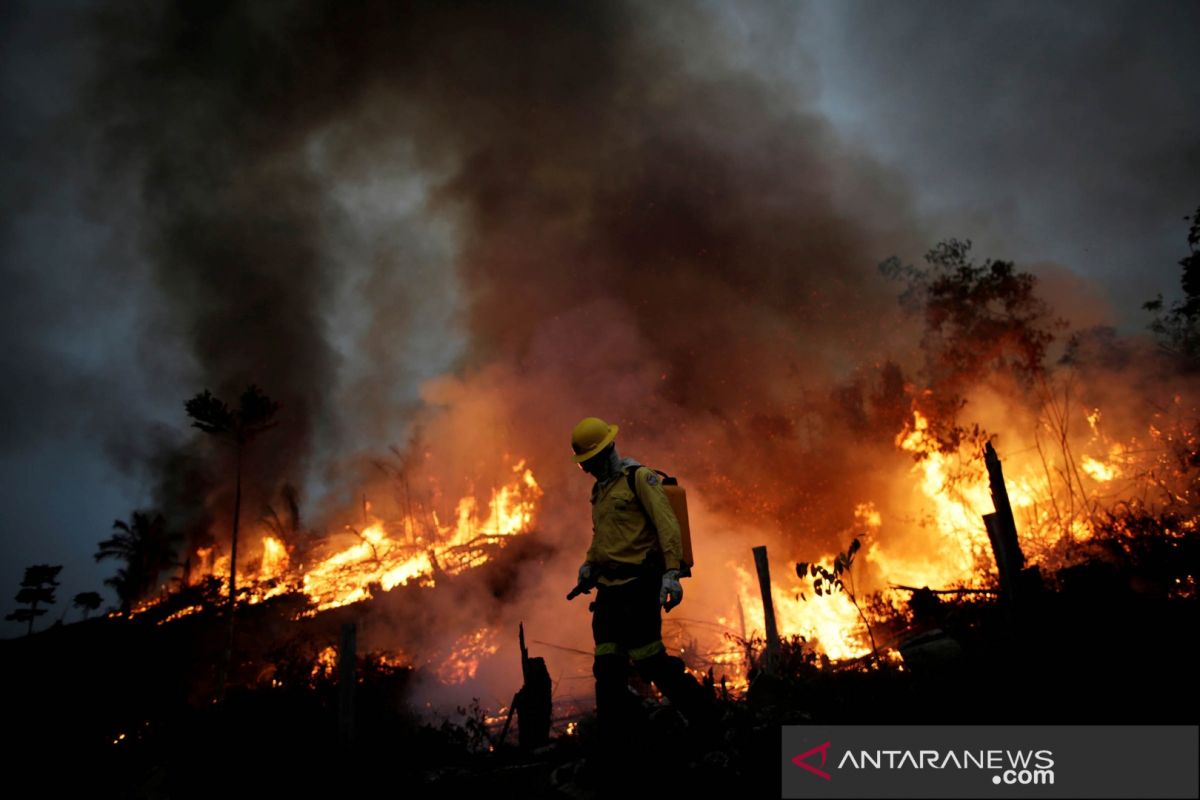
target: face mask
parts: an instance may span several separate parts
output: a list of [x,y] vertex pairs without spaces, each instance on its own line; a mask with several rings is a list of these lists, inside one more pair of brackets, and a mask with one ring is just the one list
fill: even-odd
[[599,481],[603,482],[609,479],[621,471],[621,460],[613,444],[591,459],[580,464],[581,468]]

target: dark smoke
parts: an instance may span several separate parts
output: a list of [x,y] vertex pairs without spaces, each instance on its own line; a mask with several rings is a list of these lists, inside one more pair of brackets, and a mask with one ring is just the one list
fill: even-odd
[[[823,119],[797,105],[796,85],[777,86],[721,62],[722,32],[692,7],[581,3],[320,3],[282,6],[197,2],[108,9],[98,17],[104,55],[85,122],[99,130],[110,173],[139,180],[144,242],[168,316],[182,333],[202,385],[230,399],[252,381],[282,403],[281,424],[253,444],[246,510],[251,516],[288,481],[326,492],[316,522],[332,529],[354,517],[363,489],[377,502],[394,492],[368,465],[398,443],[418,495],[435,499],[497,484],[514,460],[526,458],[544,487],[543,534],[561,553],[517,580],[527,599],[497,610],[490,595],[457,598],[444,618],[502,626],[522,617],[544,636],[585,646],[586,622],[551,612],[541,599],[557,594],[587,545],[586,483],[566,458],[566,435],[577,418],[595,413],[621,423],[624,452],[684,476],[706,510],[740,526],[797,541],[834,541],[861,496],[862,455],[845,446],[858,406],[829,391],[843,382],[894,405],[904,390],[856,370],[885,360],[901,327],[892,290],[874,272],[882,257],[921,246],[901,181],[837,141]],[[201,485],[169,466],[195,467],[194,458],[156,455],[167,516],[203,519],[177,487]],[[747,532],[712,529],[707,567],[713,576]],[[226,489],[200,498],[221,534],[230,502]],[[431,341],[458,336],[462,344],[439,349]]]
[[336,361],[325,336],[322,307],[332,287],[330,267],[322,251],[322,191],[304,164],[304,137],[330,110],[303,110],[309,83],[305,72],[263,38],[283,20],[254,20],[233,4],[189,3],[107,13],[100,20],[106,36],[106,70],[98,80],[91,112],[100,120],[112,168],[141,175],[145,244],[161,294],[197,364],[200,383],[233,402],[247,384],[257,381],[285,405],[286,421],[252,460],[250,485],[269,490],[306,463],[315,422],[327,413],[327,391]]
[[993,2],[949,5],[929,0],[908,2],[823,4],[815,11],[825,22],[813,47],[819,51],[832,112],[846,119],[845,133],[868,140],[874,151],[900,165],[920,191],[922,209],[950,230],[965,231],[994,257],[1051,260],[1084,272],[1116,308],[1116,317],[1130,331],[1146,324],[1138,302],[1173,287],[1180,218],[1193,210],[1200,173],[1200,65],[1194,34],[1200,26],[1200,6],[1194,3],[1143,3],[1127,0],[1077,0],[1032,4]]
[[[390,378],[378,375],[373,399],[335,408],[335,385],[358,353],[340,355],[330,333],[339,266],[334,245],[352,223],[330,198],[330,176],[371,176],[401,141],[412,148],[408,166],[431,181],[426,214],[453,218],[468,334],[465,367],[502,363],[554,382],[545,393],[581,385],[587,391],[536,430],[513,408],[513,440],[550,446],[576,416],[606,407],[636,430],[708,419],[716,460],[691,466],[794,494],[772,478],[795,464],[788,435],[798,422],[780,397],[829,383],[875,347],[891,299],[872,273],[878,258],[911,242],[892,233],[905,227],[901,189],[880,185],[896,202],[892,220],[863,221],[831,199],[844,174],[859,168],[818,117],[789,107],[781,92],[751,77],[719,70],[671,44],[673,32],[713,42],[719,37],[692,13],[652,14],[648,10],[609,4],[308,4],[287,9],[204,2],[104,12],[105,62],[90,111],[101,124],[113,168],[142,175],[146,244],[162,294],[184,334],[204,385],[229,397],[254,380],[284,404],[284,421],[254,455],[255,486],[263,493],[306,474],[320,430],[373,425],[366,418],[404,411],[377,401]],[[395,305],[411,307],[428,287],[386,278],[413,268],[397,260],[400,243],[369,274],[388,289],[361,312],[374,317]],[[404,319],[354,344],[405,346]],[[654,381],[620,390],[631,371],[655,363]],[[529,361],[549,325],[559,325],[556,348]],[[323,461],[348,456],[326,432]],[[622,327],[627,340],[608,341]]]

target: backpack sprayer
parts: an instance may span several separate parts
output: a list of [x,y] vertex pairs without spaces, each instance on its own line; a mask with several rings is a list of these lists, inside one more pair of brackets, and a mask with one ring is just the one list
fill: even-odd
[[[680,577],[691,577],[694,560],[688,513],[686,490],[678,484],[678,479],[658,470],[653,470],[662,478],[661,483],[680,528],[682,551],[680,570]],[[590,592],[596,585],[601,575],[599,570],[593,570],[593,576],[577,584],[566,597],[568,601],[573,600],[576,596]],[[636,468],[627,470],[626,477],[630,488],[645,514],[645,510],[637,493],[635,483]],[[635,575],[638,567],[631,564],[630,576]],[[613,575],[612,577],[627,577]]]

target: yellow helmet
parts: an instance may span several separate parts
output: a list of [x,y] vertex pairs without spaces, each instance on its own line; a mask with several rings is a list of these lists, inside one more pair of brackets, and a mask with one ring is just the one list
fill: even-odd
[[575,463],[581,463],[593,457],[614,441],[616,435],[619,429],[617,425],[609,425],[597,417],[588,417],[577,423],[572,432],[572,448],[575,454],[574,459]]

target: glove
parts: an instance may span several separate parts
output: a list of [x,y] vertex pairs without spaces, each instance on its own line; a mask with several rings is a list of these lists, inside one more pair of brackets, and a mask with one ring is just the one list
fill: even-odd
[[595,571],[592,564],[586,562],[579,567],[577,586],[582,587],[582,593],[589,594],[594,583],[595,575]]
[[683,593],[678,569],[667,570],[663,575],[659,598],[659,602],[668,612],[682,601]]

